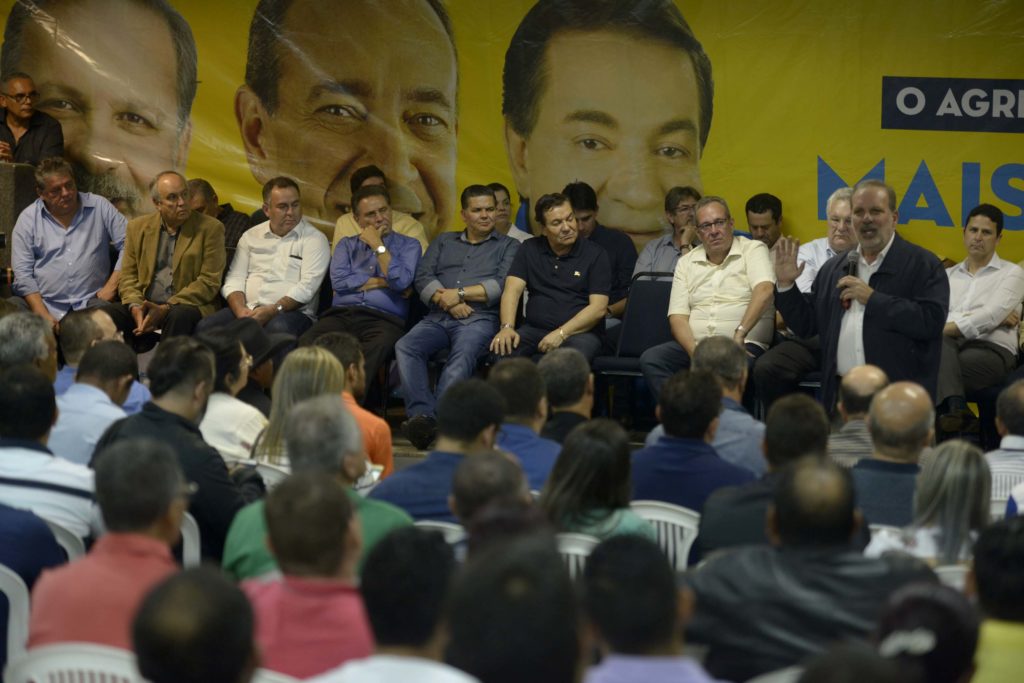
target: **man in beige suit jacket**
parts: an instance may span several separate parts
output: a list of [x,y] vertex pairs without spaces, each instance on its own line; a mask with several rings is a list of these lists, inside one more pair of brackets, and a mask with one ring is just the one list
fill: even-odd
[[188,188],[184,177],[173,171],[158,174],[151,184],[151,195],[158,212],[133,219],[128,223],[119,289],[122,306],[110,307],[119,328],[137,336],[161,330],[163,338],[191,334],[201,318],[214,311],[225,264],[224,227],[219,221],[189,208]]

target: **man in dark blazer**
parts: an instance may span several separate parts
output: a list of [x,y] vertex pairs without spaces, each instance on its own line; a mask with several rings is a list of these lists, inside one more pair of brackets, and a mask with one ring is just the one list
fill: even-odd
[[775,304],[790,328],[801,338],[821,334],[822,362],[822,401],[828,409],[833,405],[840,377],[856,366],[870,363],[883,369],[892,381],[911,380],[923,386],[934,399],[942,344],[942,332],[948,310],[949,286],[942,264],[932,253],[903,239],[895,230],[898,219],[895,190],[880,180],[863,180],[855,186],[852,198],[853,223],[861,244],[856,248],[834,256],[819,270],[810,293],[803,295],[794,285],[804,266],[797,264],[798,239],[780,238],[775,254],[776,284]]

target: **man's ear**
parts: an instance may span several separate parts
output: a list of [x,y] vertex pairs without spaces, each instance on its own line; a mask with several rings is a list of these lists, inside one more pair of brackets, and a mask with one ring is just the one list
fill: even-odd
[[481,431],[479,438],[481,445],[485,448],[492,448],[495,444],[498,431],[501,425],[495,424],[493,425],[489,425]]
[[1008,435],[1010,431],[1006,428],[1005,424],[997,414],[994,421],[997,433],[1001,438]]
[[859,508],[854,510],[853,515],[853,522],[851,532],[850,539],[856,538],[864,525],[864,519],[862,511]]
[[515,186],[520,196],[528,198],[532,197],[529,182],[527,139],[519,135],[506,120],[504,128],[506,151]]
[[720,418],[717,415],[709,424],[705,434],[704,440],[709,444],[713,442],[716,433],[719,425]]
[[447,506],[449,510],[456,519],[462,519],[458,511],[454,495],[450,494],[447,497]]
[[678,628],[683,629],[691,620],[695,611],[696,601],[696,596],[693,590],[686,586],[682,586],[677,591],[677,610]]
[[259,182],[264,182],[269,175],[266,167],[267,159],[271,157],[268,147],[268,137],[266,126],[269,115],[257,94],[247,85],[243,85],[236,91],[234,107],[236,119],[251,171]]
[[590,373],[588,376],[588,379],[585,391],[585,395],[587,394],[594,395],[595,383],[594,374]]

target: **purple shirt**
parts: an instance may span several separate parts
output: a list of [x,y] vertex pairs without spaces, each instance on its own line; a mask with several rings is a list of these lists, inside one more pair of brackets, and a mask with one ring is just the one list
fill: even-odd
[[[330,267],[330,276],[334,294],[333,307],[365,306],[404,319],[408,312],[409,298],[403,296],[403,292],[411,287],[422,252],[420,244],[417,240],[391,231],[381,239],[391,256],[387,274],[382,272],[376,253],[357,236],[347,237],[339,241],[333,255]],[[358,291],[372,277],[384,278],[389,286],[368,291]]]
[[714,681],[695,660],[684,656],[638,656],[611,654],[599,664],[590,668],[585,675],[584,683],[632,683],[638,681],[649,683],[710,683]]

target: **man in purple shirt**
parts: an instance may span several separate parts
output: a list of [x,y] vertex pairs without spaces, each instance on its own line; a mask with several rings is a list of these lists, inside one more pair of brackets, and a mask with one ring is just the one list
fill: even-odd
[[352,197],[353,212],[361,231],[359,235],[343,238],[336,247],[329,271],[334,294],[332,305],[299,340],[299,346],[308,345],[324,334],[331,332],[348,332],[359,338],[365,359],[365,371],[368,377],[376,377],[379,369],[404,332],[412,285],[421,254],[419,241],[392,231],[390,197],[385,187],[374,185],[361,188]]

